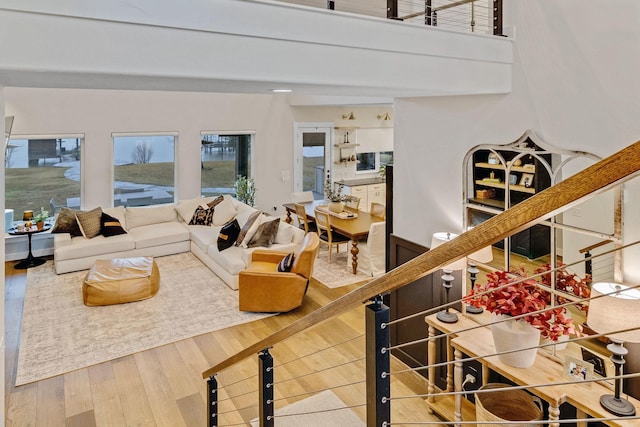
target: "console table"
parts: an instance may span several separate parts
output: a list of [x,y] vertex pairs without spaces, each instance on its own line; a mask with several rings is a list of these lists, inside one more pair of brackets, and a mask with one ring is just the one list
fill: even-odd
[[[462,354],[472,357],[477,357],[483,366],[482,384],[487,384],[489,370],[493,370],[516,384],[523,386],[566,381],[562,374],[562,364],[541,354],[537,355],[534,365],[525,369],[512,367],[501,362],[497,356],[488,356],[495,353],[491,332],[488,326],[467,331],[467,329],[476,327],[480,324],[486,324],[488,315],[484,314],[478,315],[459,315],[459,321],[452,324],[440,322],[434,314],[425,318],[429,328],[429,337],[435,337],[437,331],[453,334],[446,338],[449,342],[448,361],[454,360],[454,367],[448,370],[447,391],[462,391],[463,372],[462,367]],[[600,406],[599,399],[602,394],[611,394],[611,389],[597,382],[539,387],[528,387],[527,390],[549,403],[549,420],[559,420],[559,405],[566,402],[575,407],[577,411],[577,418],[584,418],[588,415],[595,418],[615,417]],[[441,398],[437,396],[430,396],[427,401],[431,409],[444,418],[454,422],[475,420],[475,406],[460,395],[445,395]],[[605,421],[607,425],[618,427],[631,427],[637,425],[638,420],[623,420]],[[429,371],[434,370],[431,366],[435,363],[435,354],[431,349],[431,345],[435,350],[435,340],[430,340],[429,345]],[[640,414],[640,401],[629,396],[629,400],[635,405],[636,411]],[[428,394],[435,393],[431,375],[428,384]],[[550,422],[550,427],[556,427],[561,424]],[[578,427],[586,427],[586,422],[580,422]],[[449,385],[452,377],[454,386]]]

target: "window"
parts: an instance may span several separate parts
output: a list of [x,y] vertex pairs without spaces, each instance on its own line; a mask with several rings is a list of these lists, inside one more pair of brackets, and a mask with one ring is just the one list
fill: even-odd
[[14,210],[14,220],[22,220],[24,210],[31,210],[35,213],[44,208],[52,217],[61,206],[71,205],[79,208],[80,202],[80,161],[81,145],[84,140],[80,137],[53,137],[34,139],[9,139],[6,146],[5,173],[5,208]]
[[113,139],[114,155],[114,205],[133,206],[141,206],[174,202],[174,184],[175,135],[161,135],[133,134],[131,135],[114,135]]
[[205,196],[224,194],[230,194],[235,196],[235,182],[239,174],[246,177],[251,177],[251,145],[253,134],[220,134],[208,132],[201,135],[201,193]]
[[365,152],[363,153],[357,153],[356,158],[358,162],[356,166],[356,171],[361,173],[368,172],[374,172],[378,171],[379,165],[377,159],[376,152]]

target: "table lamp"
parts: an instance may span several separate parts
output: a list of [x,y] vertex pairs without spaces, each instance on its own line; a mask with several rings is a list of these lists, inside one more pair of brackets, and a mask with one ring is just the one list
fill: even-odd
[[[486,246],[468,256],[468,266],[467,271],[469,272],[471,284],[471,287],[473,290],[479,269],[477,267],[477,263],[481,263],[485,264],[491,262],[493,258],[492,246]],[[473,314],[479,314],[483,312],[483,308],[469,305],[466,308],[466,312]]]
[[[445,309],[437,313],[436,317],[439,320],[446,323],[453,323],[457,322],[458,318],[456,314],[449,311],[448,302],[449,304],[449,292],[452,287],[452,283],[454,279],[452,272],[455,270],[462,270],[465,266],[465,257],[450,264],[445,265],[442,269],[444,274],[441,277],[443,281],[442,285],[445,291]],[[453,239],[458,236],[457,234],[445,232],[437,232],[433,234],[431,244],[431,250]]]
[[[611,359],[615,366],[615,382],[614,395],[602,395],[600,399],[601,406],[610,412],[618,416],[635,416],[635,407],[628,401],[620,398],[622,383],[621,372],[625,362],[624,357],[629,351],[623,346],[624,342],[640,343],[640,317],[638,313],[640,309],[640,290],[621,284],[600,282],[592,286],[587,322],[588,326],[598,333],[606,335],[613,342],[606,347],[612,354]],[[636,328],[625,332],[618,332],[631,328]]]

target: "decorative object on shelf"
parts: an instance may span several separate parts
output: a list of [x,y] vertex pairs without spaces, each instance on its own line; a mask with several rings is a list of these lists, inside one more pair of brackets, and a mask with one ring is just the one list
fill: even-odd
[[33,220],[37,223],[36,224],[38,230],[42,230],[45,221],[49,216],[49,212],[43,209],[45,208],[41,207],[40,212],[36,214]]
[[481,199],[491,199],[495,197],[495,190],[493,189],[480,189],[476,190],[476,198]]
[[[453,285],[454,277],[451,273],[455,270],[462,270],[465,266],[465,258],[463,258],[447,265],[442,268],[443,274],[441,277],[443,281],[442,285],[445,291],[445,299],[444,304],[445,308],[437,313],[437,319],[446,323],[454,323],[458,321],[458,316],[454,313],[449,311],[449,292]],[[431,242],[431,250],[453,239],[459,235],[447,232],[437,232],[433,234]]]
[[520,184],[519,185],[529,188],[533,185],[533,181],[534,175],[532,174],[527,173],[523,173],[520,180]]
[[[476,283],[474,287],[463,299],[465,303],[482,308],[496,315],[514,316],[523,316],[512,320],[491,325],[497,352],[507,351],[500,345],[511,342],[514,346],[507,350],[512,351],[533,346],[533,360],[524,358],[520,361],[515,351],[498,356],[501,361],[516,367],[523,367],[527,359],[533,364],[538,343],[541,336],[556,341],[562,335],[576,334],[572,319],[566,316],[566,307],[548,307],[551,297],[549,292],[545,292],[540,285],[532,279],[520,277],[516,274],[503,271],[498,271],[487,274],[487,283],[484,285]],[[499,330],[503,323],[510,323],[504,326],[514,333],[513,337],[504,341],[497,341],[494,330]],[[524,327],[528,324],[540,332],[536,336],[528,338],[534,343],[526,346],[520,342],[524,334],[529,328]],[[527,350],[516,352],[525,353]]]
[[387,111],[387,113],[377,115],[377,119],[379,120],[390,121],[391,119],[390,115]]
[[496,165],[500,164],[499,155],[493,152],[491,152],[488,154],[488,158],[487,163],[494,165]]
[[255,202],[255,195],[256,191],[254,178],[249,178],[245,176],[239,175],[236,180],[235,185],[236,198],[241,202],[253,207]]
[[[477,267],[477,263],[481,263],[485,264],[491,262],[493,259],[493,252],[491,246],[487,246],[473,253],[467,257],[468,263],[467,272],[469,273],[471,285],[471,289],[473,289],[475,285],[479,271]],[[466,310],[467,313],[475,314],[479,314],[483,312],[483,308],[470,305],[467,305]]]
[[347,132],[349,131],[345,132],[344,139],[344,143],[349,143],[349,132]]
[[510,174],[509,177],[509,184],[512,185],[517,185],[518,181],[518,176],[515,174]]
[[635,407],[628,401],[621,398],[622,384],[622,367],[625,363],[624,357],[629,351],[623,346],[624,342],[640,343],[640,317],[638,313],[640,306],[640,290],[622,284],[612,283],[595,283],[592,287],[592,293],[587,322],[590,328],[599,333],[606,335],[613,342],[606,347],[612,354],[611,358],[615,367],[615,384],[614,395],[603,395],[600,399],[601,406],[617,416],[635,416]]
[[350,113],[343,114],[342,117],[343,120],[355,120],[355,117],[353,112],[348,112]]

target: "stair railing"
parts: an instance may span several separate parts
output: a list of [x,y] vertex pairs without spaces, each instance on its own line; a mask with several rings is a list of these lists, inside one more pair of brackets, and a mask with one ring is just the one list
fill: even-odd
[[[626,148],[520,203],[464,233],[457,238],[417,257],[277,331],[271,335],[249,346],[207,370],[203,374],[203,378],[208,379],[210,403],[209,426],[217,426],[217,401],[216,374],[256,354],[263,356],[269,353],[269,349],[284,340],[345,312],[361,305],[363,301],[372,301],[371,310],[379,309],[379,296],[392,291],[432,273],[446,265],[529,227],[537,222],[547,219],[587,199],[595,196],[640,174],[640,140]],[[273,401],[272,395],[265,391],[263,404],[267,405],[261,411],[261,425],[272,425],[273,417],[269,403]],[[372,410],[368,418],[368,425],[378,425],[374,419],[382,420],[386,410],[384,406],[379,410]],[[386,362],[382,360],[367,368],[374,376],[389,372],[388,368],[378,365]],[[262,387],[271,388],[273,383],[267,374],[272,367],[265,362]],[[383,383],[376,393],[376,402],[389,399]],[[372,347],[378,346],[388,354],[388,338],[383,338]]]

